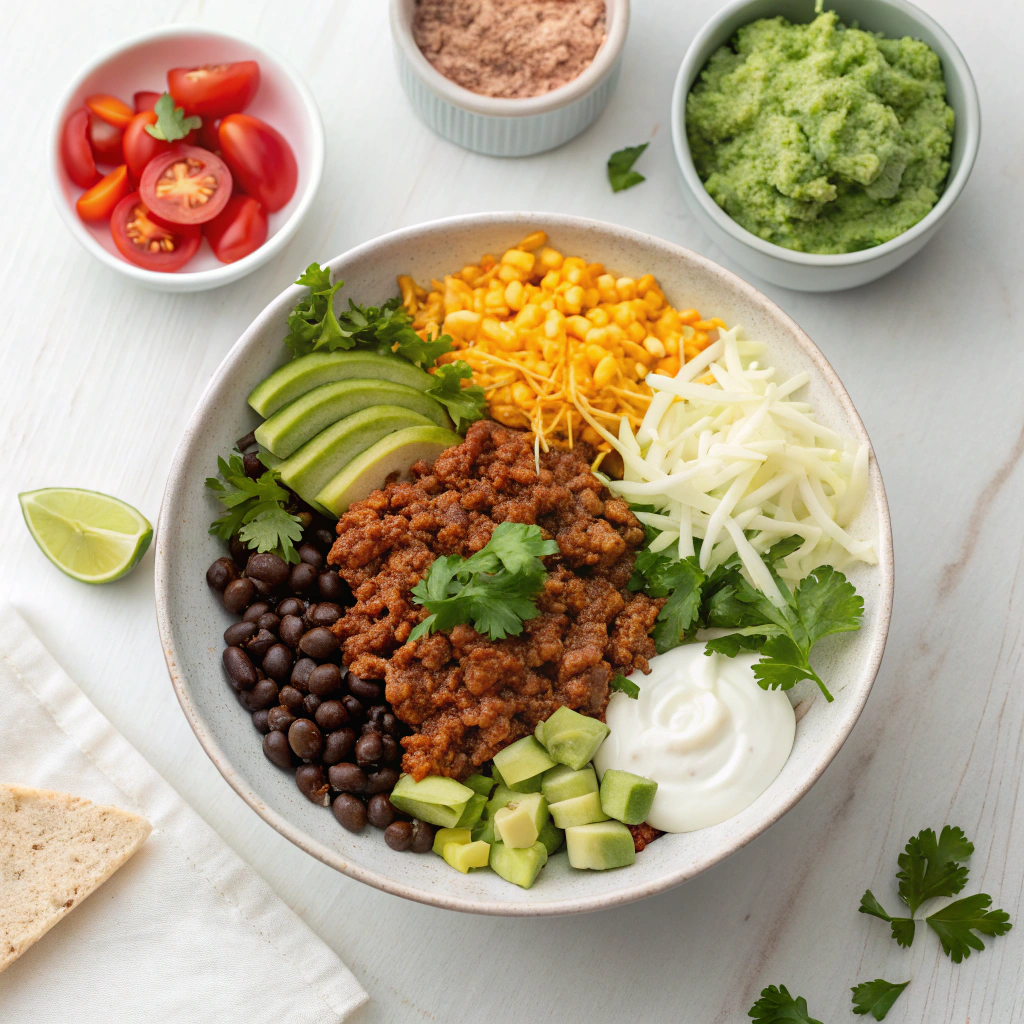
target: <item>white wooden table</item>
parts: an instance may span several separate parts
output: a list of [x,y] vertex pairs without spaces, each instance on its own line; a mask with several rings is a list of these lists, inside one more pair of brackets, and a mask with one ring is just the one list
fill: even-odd
[[[894,862],[907,837],[926,825],[961,824],[977,844],[968,892],[986,891],[1017,920],[1024,881],[1022,624],[1024,620],[1024,442],[1021,202],[1024,9],[1011,1],[921,0],[960,44],[978,80],[985,123],[981,153],[972,179],[942,234],[910,264],[875,285],[830,297],[763,288],[809,331],[843,378],[871,434],[889,493],[897,556],[897,597],[886,659],[863,717],[842,752],[808,796],[770,832],[713,871],[654,900],[588,917],[530,921],[472,918],[404,902],[333,873],[277,835],[230,791],[194,739],[173,696],[156,637],[151,553],[127,580],[94,590],[64,578],[38,552],[21,521],[15,492],[50,485],[77,485],[117,494],[156,520],[168,461],[209,375],[256,313],[304,267],[394,228],[448,215],[496,209],[563,211],[628,224],[723,260],[684,212],[669,138],[669,89],[687,43],[716,6],[713,0],[636,0],[620,85],[600,123],[559,151],[516,162],[477,157],[434,137],[411,113],[393,70],[384,0],[215,0],[0,4],[0,117],[7,154],[0,164],[0,452],[0,593],[23,613],[58,660],[164,776],[347,962],[373,998],[361,1021],[740,1021],[764,984],[785,983],[825,1022],[850,1020],[849,986],[879,976],[912,983],[891,1012],[890,1021],[1007,1022],[1024,1014],[1024,925],[956,967],[923,928],[911,951],[895,948],[883,924],[855,913],[866,886],[895,908]],[[304,71],[323,112],[329,142],[324,180],[312,214],[280,258],[237,285],[197,295],[163,296],[137,289],[98,264],[75,244],[51,207],[44,170],[46,123],[73,68],[100,49],[165,19],[239,30],[284,53]],[[649,140],[642,187],[613,196],[603,175],[610,151]]]

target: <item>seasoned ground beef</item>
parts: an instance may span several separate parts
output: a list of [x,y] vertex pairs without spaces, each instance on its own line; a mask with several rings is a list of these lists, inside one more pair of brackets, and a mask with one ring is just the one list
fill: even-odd
[[[602,719],[613,674],[646,671],[655,647],[648,635],[663,602],[627,590],[636,551],[645,533],[626,503],[607,494],[580,450],[542,453],[538,475],[533,447],[526,434],[486,420],[472,424],[463,443],[442,453],[432,466],[421,462],[412,467],[413,482],[394,482],[351,507],[337,523],[338,537],[328,557],[351,587],[357,603],[332,627],[342,641],[344,661],[353,675],[386,681],[386,696],[398,717],[414,729],[404,740],[403,769],[418,780],[431,773],[462,779],[563,705]],[[536,602],[542,614],[526,622],[522,635],[493,642],[466,625],[407,644],[409,633],[429,613],[411,600],[410,592],[439,554],[469,556],[485,546],[498,522],[536,523],[558,543],[560,553],[544,559],[550,575]]]
[[638,825],[627,825],[634,841],[635,852],[642,852],[647,846],[664,833],[654,828],[645,822]]

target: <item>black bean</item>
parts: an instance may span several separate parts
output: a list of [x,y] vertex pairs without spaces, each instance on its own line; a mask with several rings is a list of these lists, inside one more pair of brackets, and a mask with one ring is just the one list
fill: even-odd
[[279,692],[277,684],[273,681],[268,679],[260,679],[253,688],[243,694],[245,706],[251,711],[267,709],[279,703]]
[[299,648],[306,654],[313,658],[321,660],[329,657],[339,648],[339,639],[328,629],[324,627],[317,627],[308,631],[299,642]]
[[296,782],[300,791],[312,802],[326,807],[330,804],[329,789],[323,768],[319,765],[306,764],[299,767],[296,771]]
[[395,820],[396,812],[386,794],[380,793],[370,797],[367,806],[367,815],[369,823],[378,828],[387,828]]
[[328,663],[317,666],[311,673],[308,679],[308,687],[310,692],[322,698],[335,693],[341,688],[342,678],[341,671],[337,665]]
[[383,715],[388,712],[388,706],[383,704],[379,704],[370,707],[367,711],[367,722],[378,728]]
[[389,711],[383,715],[379,723],[384,732],[391,736],[397,736],[399,732],[399,724],[395,715]]
[[306,714],[311,717],[314,716],[323,699],[313,694],[307,694],[304,698],[303,704]]
[[410,848],[413,836],[413,827],[411,823],[406,821],[395,821],[385,829],[384,838],[387,845],[392,849],[399,852],[404,851]]
[[331,786],[338,791],[349,793],[361,793],[365,791],[367,783],[366,773],[357,765],[346,762],[330,766],[328,774]]
[[380,760],[385,763],[396,763],[400,757],[400,753],[399,746],[395,738],[389,735],[381,735],[382,752],[380,756]]
[[349,715],[351,721],[355,723],[362,721],[365,715],[365,710],[359,700],[350,694],[345,694],[340,699]]
[[324,744],[324,752],[321,759],[324,764],[332,766],[344,761],[350,754],[355,738],[355,732],[349,728],[342,728],[327,733]]
[[363,735],[355,743],[355,757],[357,764],[362,765],[372,764],[380,759],[383,752],[382,736],[374,731]]
[[290,680],[292,686],[304,693],[308,692],[308,679],[312,672],[316,667],[316,663],[311,658],[300,658],[295,663],[292,669]]
[[271,605],[264,601],[257,601],[250,605],[246,610],[242,618],[246,622],[251,622],[258,625],[259,619],[271,610]]
[[356,797],[346,793],[341,793],[333,802],[332,806],[333,812],[339,823],[350,832],[360,833],[365,827],[367,819],[366,806]]
[[282,585],[288,577],[290,570],[287,562],[274,552],[253,553],[246,564],[246,575],[251,578],[261,580],[273,586]]
[[225,644],[229,646],[240,646],[257,634],[258,630],[257,625],[251,622],[242,621],[233,624],[226,629],[223,636]]
[[280,617],[273,612],[267,612],[258,619],[257,624],[259,628],[272,632],[276,632],[280,623]]
[[330,549],[334,542],[336,534],[329,529],[323,527],[319,527],[313,530],[313,538],[314,542],[325,549]]
[[283,732],[271,731],[263,738],[263,751],[267,758],[280,767],[289,769],[293,763],[292,752],[286,736]]
[[251,580],[244,578],[234,580],[227,584],[223,593],[223,602],[226,609],[233,614],[239,614],[246,608],[254,596],[255,588]]
[[413,834],[410,849],[416,853],[423,853],[430,852],[432,848],[435,836],[435,830],[430,824],[416,819],[413,823]]
[[239,690],[250,690],[257,684],[258,680],[256,669],[246,652],[236,646],[228,646],[223,652],[222,657],[223,665],[229,676],[234,687]]
[[322,572],[318,578],[318,588],[321,598],[334,602],[341,601],[345,595],[346,585],[339,575],[334,572]]
[[305,605],[303,601],[296,597],[285,597],[278,605],[276,609],[277,614],[282,617],[287,615],[296,616],[301,618],[305,612]]
[[231,537],[229,544],[230,553],[237,566],[241,569],[244,569],[250,554],[249,550],[236,535]]
[[289,677],[292,666],[292,651],[282,643],[274,643],[264,654],[262,666],[265,673],[272,678],[280,682]]
[[307,761],[317,760],[323,752],[323,739],[321,731],[314,722],[307,719],[297,719],[290,727],[288,731],[289,744],[297,756]]
[[261,733],[266,734],[270,729],[268,722],[268,715],[270,713],[266,710],[261,710],[252,713],[252,720],[255,728]]
[[306,592],[312,589],[317,582],[318,572],[316,568],[307,562],[300,562],[291,569],[288,580],[288,586],[296,594]]
[[268,725],[269,729],[286,732],[294,721],[296,721],[296,717],[286,705],[282,704],[270,709],[266,712]]
[[257,479],[266,472],[266,468],[261,462],[257,453],[253,452],[248,452],[243,455],[243,468],[246,476],[252,479]]
[[322,568],[324,564],[324,555],[318,548],[309,543],[302,543],[296,550],[302,562],[310,565],[318,570]]
[[261,598],[271,597],[274,585],[267,581],[256,578],[252,578],[252,582],[256,592]]
[[283,642],[294,648],[298,646],[306,631],[306,625],[302,618],[289,614],[282,617],[278,630],[278,635]]
[[351,693],[364,703],[369,705],[378,704],[382,697],[381,686],[376,682],[349,675],[348,680],[348,686]]
[[386,767],[369,774],[367,780],[366,793],[370,794],[385,793],[390,793],[401,776],[397,769]]
[[287,685],[280,689],[279,696],[282,704],[290,710],[294,715],[298,716],[304,712],[303,699],[303,695],[297,688]]
[[216,591],[223,592],[227,585],[234,580],[239,578],[239,572],[238,568],[232,559],[227,557],[221,557],[214,561],[207,571],[206,578],[208,585]]
[[347,724],[349,717],[344,705],[339,700],[327,700],[317,708],[315,716],[317,724],[323,729],[330,731],[338,729]]
[[310,607],[306,617],[312,626],[332,626],[342,615],[342,609],[337,604],[327,601],[322,601]]
[[246,648],[252,656],[262,659],[264,656],[278,641],[274,634],[266,630],[259,630],[256,635],[248,641]]
[[304,531],[310,528],[313,522],[313,514],[309,511],[300,511],[297,516],[301,523],[303,531]]

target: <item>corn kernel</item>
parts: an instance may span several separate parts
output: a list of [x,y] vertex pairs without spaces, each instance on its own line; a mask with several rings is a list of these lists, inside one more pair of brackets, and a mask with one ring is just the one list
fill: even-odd
[[550,377],[551,372],[551,365],[545,360],[539,360],[533,368],[537,374],[545,378]]
[[587,308],[591,308],[598,305],[601,300],[600,291],[595,287],[589,287],[585,289],[584,306]]
[[616,324],[623,328],[627,327],[636,320],[632,309],[624,302],[618,304],[613,307],[612,312],[613,318]]
[[538,327],[544,320],[544,313],[538,305],[530,303],[522,307],[515,317],[515,323],[516,327],[521,328],[532,329]]
[[534,231],[529,234],[518,244],[516,248],[524,251],[531,252],[545,245],[547,241],[547,234],[543,231]]
[[576,284],[565,292],[564,297],[564,301],[566,312],[573,313],[579,313],[582,307],[584,296],[584,290]]
[[577,315],[573,315],[565,318],[566,329],[568,334],[579,340],[583,340],[592,326],[592,321],[587,317]]
[[525,291],[520,281],[512,281],[506,287],[504,293],[504,300],[511,310],[517,311],[522,308],[526,300]]
[[651,288],[644,294],[643,299],[645,305],[650,313],[655,313],[663,307],[665,301],[664,296],[657,288]]
[[480,326],[482,319],[481,314],[464,309],[451,312],[444,318],[443,332],[459,338],[464,338],[471,332],[475,331]]
[[669,356],[677,356],[679,352],[680,337],[674,334],[670,334],[662,340],[665,348],[665,349]]
[[635,369],[636,375],[638,380],[644,378],[647,373],[647,369],[645,365],[641,362],[637,361],[635,365]]
[[645,338],[643,344],[645,349],[653,356],[660,359],[666,355],[666,350],[662,342],[652,335]]
[[607,351],[601,346],[597,344],[588,344],[585,349],[587,358],[591,366],[595,367],[608,356]]
[[700,314],[696,309],[690,308],[678,312],[677,315],[682,323],[693,325],[700,320]]
[[647,330],[640,322],[633,322],[627,329],[627,335],[629,339],[636,343],[643,343],[648,336]]
[[532,389],[523,382],[516,382],[512,387],[512,396],[515,403],[522,406],[533,404],[536,396]]
[[636,292],[639,297],[644,298],[651,289],[657,287],[655,278],[650,274],[644,274],[636,281]]
[[587,424],[582,433],[582,439],[587,442],[593,445],[600,443],[601,437],[594,428]]
[[519,268],[510,263],[502,262],[498,268],[497,273],[498,280],[505,284],[515,281],[522,281],[528,276]]
[[572,285],[578,285],[583,277],[583,273],[582,269],[576,266],[563,266],[562,275],[562,279]]
[[673,376],[679,371],[680,367],[678,358],[674,356],[668,356],[658,362],[657,367],[657,371],[662,374],[668,376]]
[[540,286],[545,292],[554,293],[561,281],[560,275],[557,270],[552,269],[545,274],[541,280]]
[[586,317],[592,325],[599,327],[606,327],[610,322],[610,318],[605,308],[601,307],[596,307],[587,311]]
[[541,267],[546,271],[559,270],[564,262],[564,258],[561,253],[551,248],[545,248],[540,253],[539,260]]
[[594,383],[599,387],[607,387],[615,378],[619,369],[619,365],[615,357],[609,354],[604,356],[595,367],[594,372]]
[[616,280],[616,288],[620,300],[630,300],[636,298],[636,282],[633,278],[623,277]]
[[510,249],[502,256],[501,263],[506,266],[512,266],[523,272],[526,276],[532,272],[535,262],[535,256],[530,252],[526,252],[519,249]]

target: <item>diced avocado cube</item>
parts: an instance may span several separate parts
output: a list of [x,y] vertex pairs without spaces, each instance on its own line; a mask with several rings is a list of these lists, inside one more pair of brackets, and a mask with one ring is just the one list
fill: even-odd
[[639,824],[645,821],[650,812],[658,785],[656,781],[621,770],[607,769],[603,776],[600,789],[601,805],[606,814],[626,824]]
[[490,843],[497,842],[495,832],[493,819],[482,819],[471,829],[471,836],[473,841],[481,840]]
[[463,784],[472,789],[476,793],[488,797],[496,784],[496,780],[478,773],[474,773],[465,780]]
[[635,849],[632,835],[624,824],[614,819],[566,828],[565,834],[570,866],[580,869],[603,870],[634,864],[635,859]]
[[510,789],[502,783],[499,783],[490,799],[487,801],[485,814],[492,819],[496,811],[521,795]]
[[445,845],[449,843],[456,843],[467,844],[472,841],[470,828],[441,828],[436,832],[432,848],[434,853],[443,856],[443,850]]
[[555,763],[541,744],[531,735],[517,741],[494,755],[494,762],[507,786],[512,787],[516,784],[532,778],[553,767]]
[[447,863],[461,872],[466,874],[472,868],[486,867],[489,861],[490,847],[488,843],[480,841],[461,843],[448,842],[443,849],[443,857]]
[[549,856],[552,855],[560,849],[564,841],[564,831],[556,827],[550,819],[544,823],[540,831],[538,839],[545,847]]
[[474,793],[467,802],[466,807],[456,826],[458,828],[471,828],[476,822],[480,820],[487,802],[487,797],[479,793]]
[[491,775],[493,780],[496,785],[505,785],[505,781],[501,775],[499,769],[492,762],[491,771]]
[[503,808],[497,810],[494,816],[495,836],[508,847],[523,848],[531,846],[538,838],[540,830],[549,818],[547,802],[540,793],[520,795]]
[[595,771],[590,765],[580,770],[575,770],[565,765],[558,765],[545,773],[542,785],[542,792],[549,803],[553,803],[598,791],[598,783]]
[[527,849],[513,849],[499,842],[491,845],[489,862],[492,869],[503,878],[526,889],[530,888],[547,860],[548,855],[544,844],[538,841]]
[[599,792],[595,791],[576,797],[551,804],[549,808],[553,821],[557,827],[565,829],[571,827],[607,820],[609,816],[603,811]]
[[534,731],[534,736],[540,744],[545,745],[544,732],[545,721],[538,722]]
[[544,723],[544,743],[550,756],[556,761],[577,770],[583,769],[591,760],[609,732],[608,726],[597,720],[562,706]]
[[390,796],[392,804],[400,810],[428,823],[444,827],[456,827],[472,794],[473,790],[452,779],[440,776],[428,776],[419,782],[415,782],[410,775],[401,775]]
[[543,777],[544,773],[541,773],[521,781],[509,786],[509,788],[518,793],[539,793],[542,788]]

